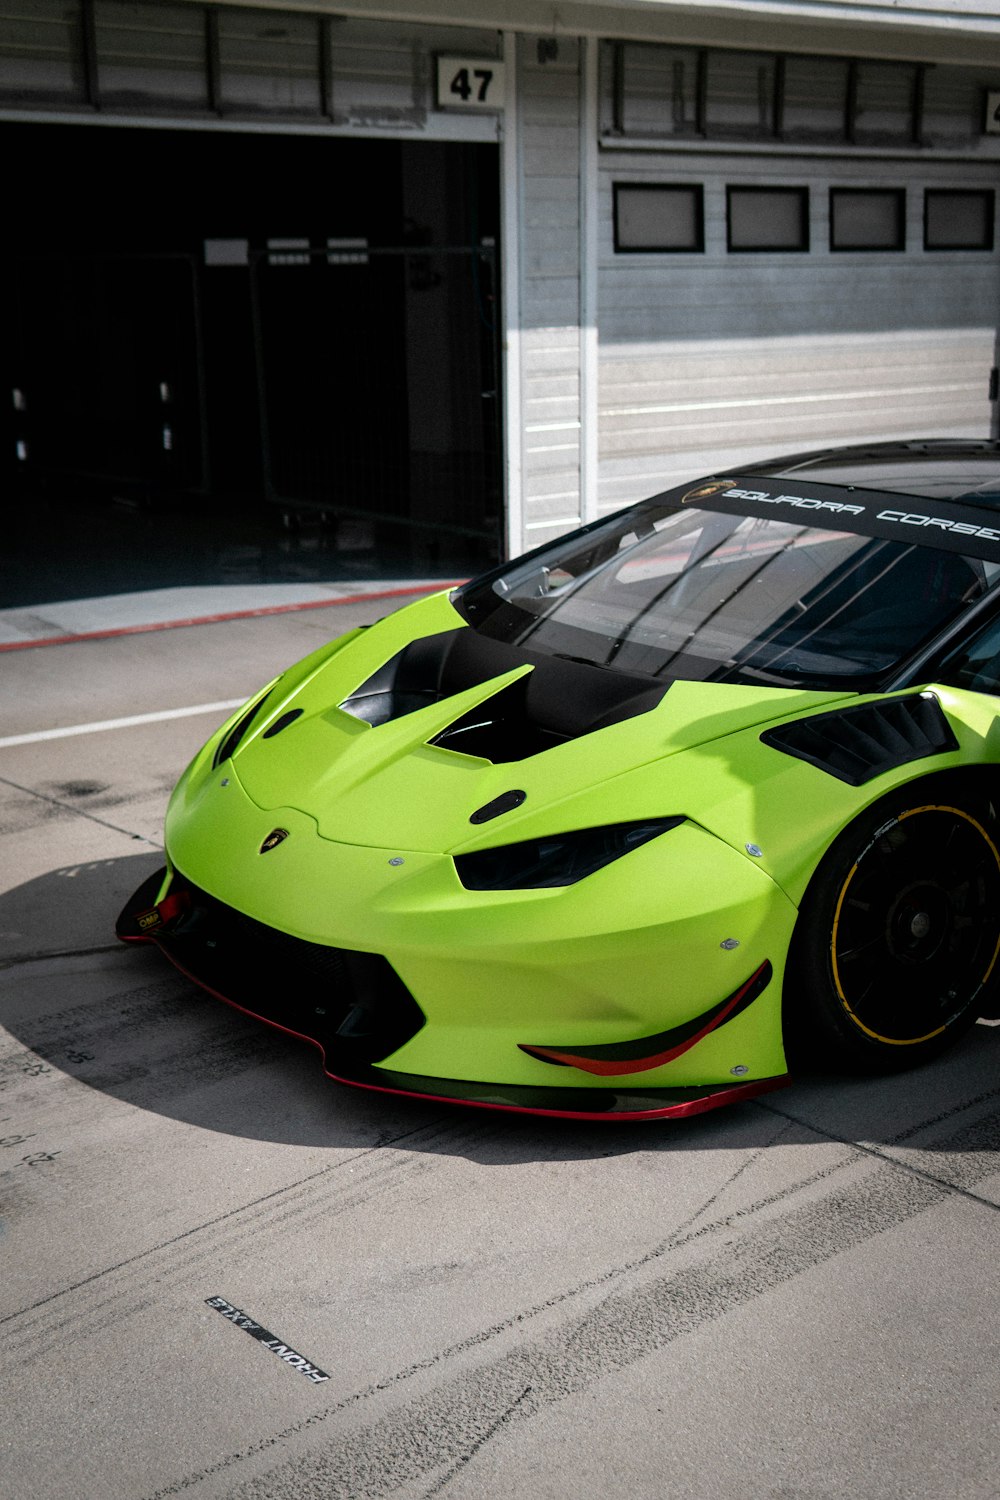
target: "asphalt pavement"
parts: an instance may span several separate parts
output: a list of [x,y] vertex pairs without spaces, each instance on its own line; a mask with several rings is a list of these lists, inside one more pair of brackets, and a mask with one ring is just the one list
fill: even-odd
[[992,1500],[997,1495],[1000,1191],[1000,1026],[979,1025],[943,1060],[890,1080],[800,1077],[787,1090],[685,1122],[580,1124],[487,1114],[348,1090],[325,1080],[316,1051],[209,999],[148,951],[117,946],[112,927],[122,901],[162,860],[162,813],[176,775],[233,702],[332,635],[394,609],[421,580],[392,577],[280,598],[263,585],[239,603],[224,591],[153,601],[154,589],[17,603],[0,622],[0,912],[0,1495],[5,1500],[334,1500],[598,1500],[625,1494],[636,1500]]

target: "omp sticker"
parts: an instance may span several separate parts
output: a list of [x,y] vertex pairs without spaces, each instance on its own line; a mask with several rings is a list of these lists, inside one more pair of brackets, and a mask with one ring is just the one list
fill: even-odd
[[330,1375],[313,1364],[293,1348],[286,1344],[249,1315],[220,1296],[216,1295],[205,1300],[207,1305],[218,1311],[229,1321],[242,1329],[277,1355],[285,1363],[303,1374],[314,1383],[321,1383],[331,1379]]

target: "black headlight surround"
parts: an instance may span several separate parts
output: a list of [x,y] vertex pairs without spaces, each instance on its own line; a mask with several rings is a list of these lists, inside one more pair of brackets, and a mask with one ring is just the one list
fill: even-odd
[[606,825],[538,838],[453,856],[453,860],[460,882],[467,890],[486,891],[557,888],[574,884],[654,838],[684,822],[683,815]]

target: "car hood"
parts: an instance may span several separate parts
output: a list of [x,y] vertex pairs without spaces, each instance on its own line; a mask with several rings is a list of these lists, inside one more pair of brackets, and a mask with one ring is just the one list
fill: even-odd
[[[431,743],[436,737],[533,668],[529,663],[373,727],[339,706],[410,637],[392,627],[407,611],[347,644],[290,693],[278,694],[235,755],[234,766],[246,794],[262,809],[296,808],[314,818],[321,837],[341,843],[418,851],[455,852],[637,817],[697,813],[697,809],[676,805],[670,762],[683,752],[713,747],[729,736],[827,706],[852,694],[675,680],[658,704],[648,711],[523,757],[498,763]],[[522,794],[515,806],[469,821],[511,790]],[[266,731],[295,708],[301,714],[277,735]],[[675,795],[691,797],[690,777],[681,777]],[[715,749],[709,759],[726,761]]]

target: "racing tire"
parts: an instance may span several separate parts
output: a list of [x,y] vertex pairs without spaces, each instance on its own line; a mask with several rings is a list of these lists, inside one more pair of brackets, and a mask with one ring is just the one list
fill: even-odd
[[990,798],[943,779],[909,786],[877,802],[843,831],[824,856],[807,891],[791,945],[784,1017],[785,1037],[790,1062],[837,1068],[856,1073],[892,1073],[921,1063],[940,1053],[977,1020],[1000,971],[1000,826]]

